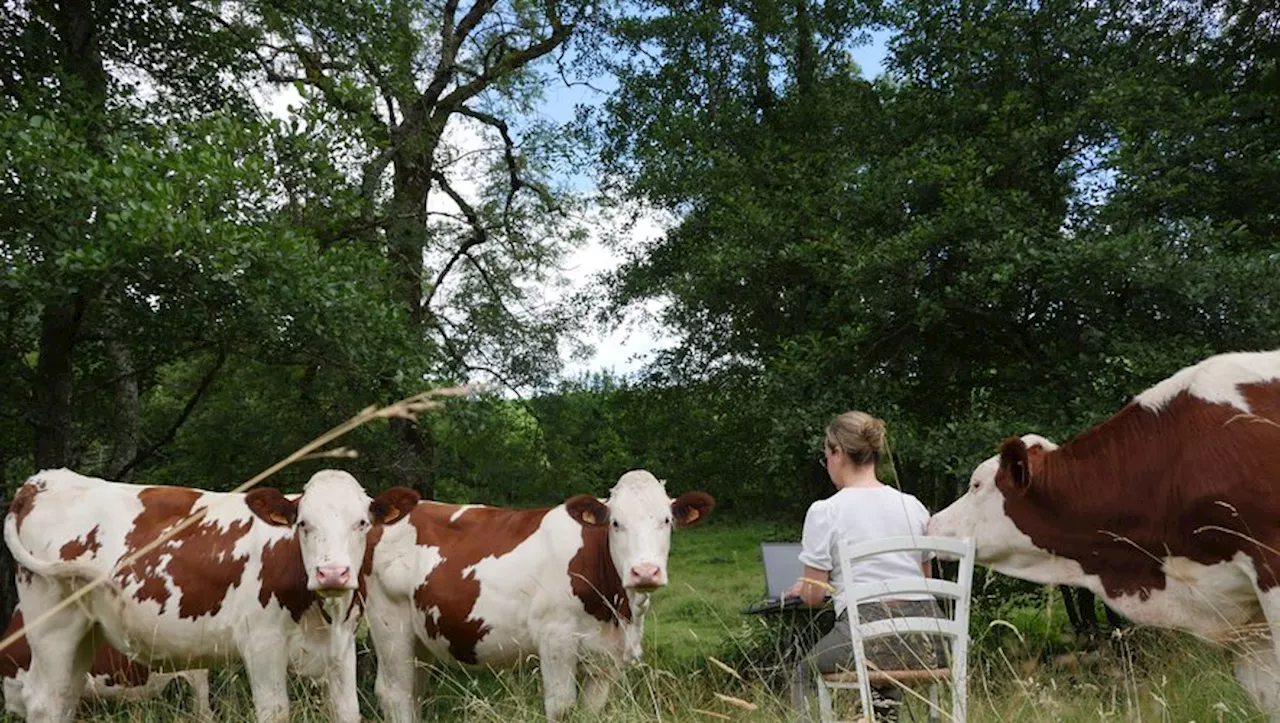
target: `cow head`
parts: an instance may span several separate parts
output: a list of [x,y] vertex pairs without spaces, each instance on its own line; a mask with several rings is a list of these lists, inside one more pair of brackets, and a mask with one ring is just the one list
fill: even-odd
[[624,474],[613,488],[610,497],[603,502],[591,496],[581,495],[566,501],[566,510],[583,525],[607,525],[610,555],[626,589],[648,592],[667,584],[667,564],[672,526],[688,527],[699,523],[709,515],[715,505],[714,498],[703,492],[688,492],[673,500],[667,494],[664,484],[647,471],[637,470]]
[[971,476],[968,490],[961,498],[932,517],[927,528],[927,535],[974,539],[977,561],[999,570],[1016,570],[1026,561],[1017,559],[1028,555],[1039,557],[1047,554],[1035,546],[1027,535],[1018,529],[1006,511],[1006,498],[1025,495],[1047,452],[1057,449],[1056,444],[1038,435],[1029,434],[1019,438],[1009,438],[1001,445],[1000,453],[980,463]]
[[275,489],[265,488],[253,490],[246,495],[246,502],[256,516],[271,525],[294,528],[296,533],[307,578],[307,589],[325,596],[336,596],[357,588],[359,570],[367,547],[367,535],[372,525],[393,523],[405,517],[419,501],[419,493],[404,487],[393,487],[372,500],[356,479],[346,471],[323,470],[311,476],[300,497],[289,499]]

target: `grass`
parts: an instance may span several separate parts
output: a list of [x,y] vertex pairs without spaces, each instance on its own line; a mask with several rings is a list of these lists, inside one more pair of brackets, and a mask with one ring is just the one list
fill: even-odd
[[[1177,633],[1144,629],[1132,630],[1091,653],[1076,652],[1061,607],[1039,589],[1025,585],[1033,594],[1005,594],[1006,579],[993,576],[975,597],[985,606],[975,616],[970,695],[970,720],[980,722],[1061,721],[1139,721],[1166,722],[1264,721],[1235,683],[1226,652]],[[796,539],[800,530],[766,524],[736,525],[711,523],[674,533],[668,588],[656,593],[646,625],[645,660],[616,685],[607,712],[597,717],[575,709],[570,721],[785,721],[789,713],[776,662],[776,635],[761,618],[741,616],[739,609],[758,598],[764,586],[758,551],[760,541]],[[509,722],[541,719],[543,702],[535,660],[516,669],[494,673],[471,673],[445,666],[434,668],[432,695],[424,704],[423,720]],[[163,699],[146,704],[86,703],[77,720],[168,723],[182,718],[189,706],[187,689],[172,684]],[[217,671],[212,682],[215,712],[219,720],[248,721],[254,717],[244,676],[234,669]],[[293,721],[325,722],[320,689],[304,681],[292,681]],[[361,691],[363,714],[377,720],[371,673],[362,666]],[[732,673],[710,660],[725,661]]]

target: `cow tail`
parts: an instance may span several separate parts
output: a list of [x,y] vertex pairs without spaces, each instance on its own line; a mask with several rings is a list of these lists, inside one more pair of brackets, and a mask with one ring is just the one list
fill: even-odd
[[4,541],[17,565],[43,577],[52,578],[74,578],[93,579],[99,576],[98,571],[81,563],[60,561],[44,561],[37,558],[28,550],[19,538],[16,516],[12,514],[6,514],[4,525]]

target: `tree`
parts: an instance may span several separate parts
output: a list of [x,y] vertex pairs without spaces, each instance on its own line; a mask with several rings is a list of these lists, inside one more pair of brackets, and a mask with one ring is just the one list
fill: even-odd
[[[423,342],[444,353],[433,372],[464,377],[478,371],[513,387],[542,382],[558,365],[558,337],[570,320],[562,310],[544,307],[528,285],[554,279],[556,261],[578,232],[570,221],[571,199],[550,185],[547,174],[555,134],[534,124],[518,136],[516,126],[547,81],[538,64],[563,47],[578,26],[591,22],[595,3],[557,0],[528,4],[480,0],[465,8],[450,0],[440,9],[426,3],[394,0],[389,2],[270,4],[259,7],[265,30],[260,58],[268,80],[298,87],[315,117],[336,118],[361,142],[359,212],[337,220],[337,232],[383,248],[391,264],[395,295]],[[434,449],[424,429],[399,420],[392,425],[401,450],[396,478],[430,496]],[[478,139],[481,149],[466,148],[465,138]]]
[[[25,423],[35,430],[33,457],[13,453],[21,445],[4,445],[16,472],[61,465],[112,477],[127,477],[172,442],[223,373],[249,361],[316,367],[320,359],[350,379],[366,379],[394,358],[401,367],[422,369],[405,324],[378,285],[386,264],[377,250],[317,239],[301,202],[321,195],[341,200],[345,180],[330,160],[325,131],[266,121],[257,114],[235,75],[257,67],[243,27],[199,6],[107,5],[31,2],[6,15],[0,108],[5,174],[0,181],[0,249],[7,269],[0,286],[4,322],[2,365],[19,383],[3,392],[6,442]],[[169,364],[195,370],[186,389],[168,391],[182,399],[170,416],[159,418],[144,403]],[[370,389],[348,383],[350,393],[336,415],[369,403]],[[323,409],[301,427],[319,428],[336,412]]]
[[[651,4],[617,26],[618,47],[645,50],[619,70],[620,87],[600,125],[610,174],[628,180],[627,195],[676,213],[682,220],[670,233],[646,246],[610,282],[616,307],[660,297],[670,301],[664,320],[684,336],[658,373],[682,385],[716,382],[742,391],[739,414],[753,417],[768,449],[750,474],[766,478],[803,476],[805,444],[832,414],[856,406],[888,418],[903,480],[939,504],[1002,435],[1034,429],[1060,438],[1111,413],[1132,393],[1214,350],[1277,345],[1280,336],[1265,318],[1277,299],[1276,258],[1268,233],[1275,212],[1271,158],[1277,141],[1262,109],[1277,107],[1263,80],[1275,72],[1271,57],[1248,53],[1275,39],[1265,20],[1242,5],[1217,7],[993,3],[898,2],[854,18],[893,26],[889,74],[869,84],[835,51],[810,55],[808,48],[846,48],[864,27],[797,23],[822,14],[816,5],[787,5],[793,21],[780,26],[762,5],[694,6]],[[1218,17],[1234,31],[1217,34]]]

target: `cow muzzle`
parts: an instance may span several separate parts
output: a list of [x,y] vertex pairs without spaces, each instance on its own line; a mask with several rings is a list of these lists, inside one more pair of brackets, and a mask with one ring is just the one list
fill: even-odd
[[627,587],[641,591],[652,591],[664,586],[666,582],[661,568],[654,564],[641,564],[633,566],[630,570]]
[[354,588],[350,566],[320,566],[316,568],[315,581],[315,592],[322,596],[336,596]]

